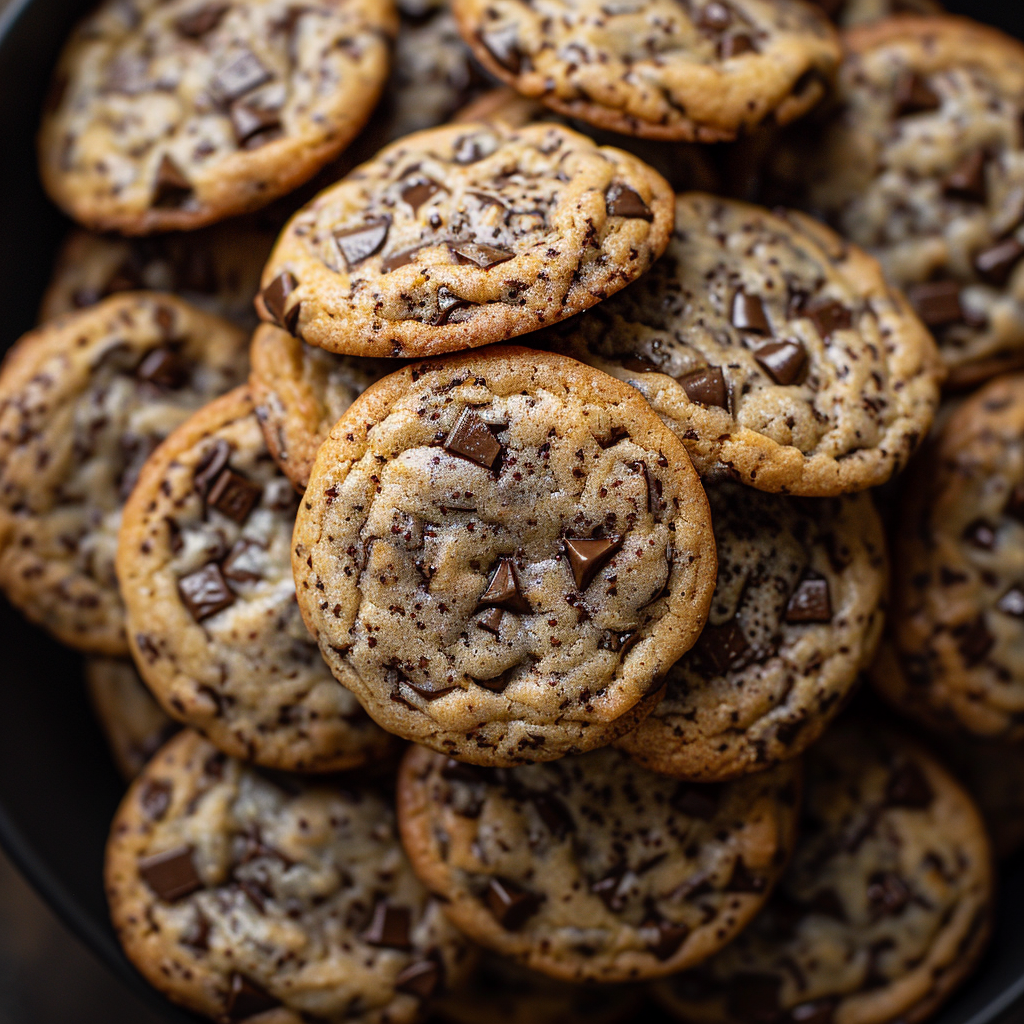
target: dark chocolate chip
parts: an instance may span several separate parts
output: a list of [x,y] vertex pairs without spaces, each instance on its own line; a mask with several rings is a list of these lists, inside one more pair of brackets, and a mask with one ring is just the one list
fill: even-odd
[[458,259],[459,263],[475,265],[480,268],[487,269],[515,258],[515,253],[507,249],[482,243],[467,242],[450,245],[450,250]]
[[398,974],[395,980],[395,989],[413,995],[423,1000],[430,998],[438,988],[441,977],[439,964],[432,960],[425,960],[412,963]]
[[701,9],[698,22],[700,28],[713,32],[722,32],[729,28],[733,20],[732,12],[726,5],[716,0],[712,0]]
[[179,389],[189,382],[189,368],[179,353],[169,348],[162,347],[150,351],[143,359],[136,371],[136,376],[140,379],[170,390]]
[[521,614],[529,613],[532,609],[522,594],[512,558],[501,558],[490,578],[487,587],[479,599],[478,607],[490,606]]
[[785,611],[785,621],[792,623],[826,623],[832,620],[832,611],[828,582],[825,578],[805,577],[798,585],[790,598]]
[[230,117],[237,144],[247,149],[252,149],[281,136],[282,123],[279,112],[258,107],[242,101],[231,104]]
[[621,912],[626,902],[619,890],[627,870],[625,864],[619,864],[603,877],[590,885],[591,893],[598,895],[608,908],[615,913]]
[[185,174],[169,154],[164,154],[158,166],[154,187],[152,205],[163,208],[178,208],[192,196],[192,186]]
[[402,200],[412,208],[415,212],[434,195],[443,191],[447,191],[443,185],[428,177],[418,177],[408,181],[402,190],[401,195]]
[[1020,585],[1015,585],[1005,592],[997,603],[998,610],[1008,615],[1019,618],[1024,618],[1024,588]]
[[888,806],[918,809],[927,809],[935,797],[931,786],[916,763],[907,760],[893,772],[886,789],[886,802]]
[[559,840],[563,839],[571,832],[575,830],[575,823],[571,813],[564,803],[554,795],[545,793],[532,794],[531,799],[541,819],[550,832]]
[[210,3],[179,16],[175,21],[174,25],[177,32],[184,37],[192,39],[197,39],[216,28],[229,8],[230,4],[222,4]]
[[464,408],[453,428],[443,443],[444,450],[492,470],[497,466],[502,453],[502,447],[484,421],[472,409]]
[[995,639],[988,630],[983,615],[979,615],[975,620],[957,631],[957,647],[967,667],[972,667],[983,661],[995,643]]
[[766,879],[762,876],[754,874],[746,865],[742,857],[737,857],[729,881],[726,886],[726,892],[759,893],[764,892],[767,884]]
[[771,328],[762,299],[757,296],[748,294],[741,290],[736,292],[732,303],[731,320],[733,326],[739,330],[747,332],[767,335],[771,335]]
[[207,494],[207,503],[240,525],[245,521],[262,496],[262,487],[241,474],[229,468],[225,468],[219,475]]
[[371,219],[358,226],[334,231],[333,237],[350,271],[382,249],[387,239],[392,220],[389,214],[381,217]]
[[677,379],[691,401],[705,406],[726,408],[728,404],[727,391],[724,374],[721,367],[713,367],[709,366],[686,375]]
[[725,60],[752,52],[757,52],[757,48],[752,37],[745,32],[725,37],[720,43],[718,50],[720,59]]
[[983,519],[978,519],[969,524],[964,530],[964,538],[974,546],[983,550],[991,550],[995,547],[997,538],[995,526]]
[[609,216],[619,216],[627,218],[639,219],[651,222],[654,218],[653,212],[644,200],[634,189],[622,182],[612,182],[606,191],[605,196],[606,209]]
[[433,326],[442,326],[446,323],[461,310],[468,308],[471,304],[443,285],[438,288],[437,297],[437,311],[432,321]]
[[381,274],[387,274],[404,266],[409,265],[414,262],[419,253],[423,251],[426,246],[416,246],[397,251],[384,258],[381,263]]
[[219,565],[212,561],[199,570],[181,577],[178,581],[178,590],[180,598],[196,622],[200,622],[233,604],[235,600],[235,596],[228,586]]
[[640,355],[635,354],[621,357],[619,359],[620,364],[623,368],[632,372],[644,373],[653,372],[661,372],[661,367],[650,360]]
[[853,318],[852,311],[836,300],[825,299],[806,305],[801,310],[801,315],[811,319],[820,336],[827,341],[834,331],[849,329],[852,325]]
[[892,872],[875,872],[870,876],[867,892],[869,906],[874,916],[889,916],[899,914],[909,901],[911,894],[905,882]]
[[940,98],[919,73],[904,69],[897,78],[894,98],[897,117],[937,110],[941,105]]
[[407,950],[411,948],[410,934],[411,916],[409,909],[392,905],[380,899],[375,905],[371,922],[369,926],[362,936],[362,940],[369,945]]
[[262,578],[261,574],[246,566],[254,552],[266,550],[265,546],[257,541],[246,538],[240,538],[234,545],[221,566],[224,577],[229,580],[240,583],[257,581]]
[[455,144],[453,156],[456,163],[460,165],[467,165],[478,162],[488,155],[486,150],[481,144],[479,138],[469,135],[461,137]]
[[981,278],[987,282],[996,286],[1002,286],[1007,283],[1014,269],[1024,255],[1024,245],[1014,236],[996,243],[978,253],[974,259],[974,267]]
[[659,961],[666,961],[672,958],[678,951],[689,935],[691,930],[686,924],[677,924],[660,918],[656,923],[659,935],[657,941],[653,943],[648,943],[648,949]]
[[944,193],[952,197],[980,203],[985,203],[987,196],[987,185],[985,171],[987,155],[984,149],[978,149],[963,159],[945,178],[943,184]]
[[608,537],[592,539],[564,538],[563,549],[570,567],[576,587],[581,592],[587,589],[595,577],[623,545],[624,537],[620,535],[612,535]]
[[396,682],[400,682],[413,690],[425,699],[431,701],[438,699],[452,692],[456,687],[446,682],[438,682],[429,678],[419,681],[415,681],[396,673]]
[[514,25],[509,25],[495,30],[478,33],[478,39],[498,64],[513,74],[519,74],[523,66],[523,55],[518,46],[518,31]]
[[478,620],[478,625],[483,629],[497,636],[500,631],[500,624],[504,614],[503,608],[498,607],[492,607]]
[[722,675],[745,658],[751,649],[742,630],[737,621],[734,619],[720,626],[706,625],[694,649],[696,657],[718,675]]
[[173,902],[203,888],[203,883],[196,870],[192,856],[192,846],[181,846],[165,852],[147,857],[139,861],[139,873],[158,898],[164,901]]
[[756,361],[777,384],[784,386],[794,383],[798,378],[805,365],[807,358],[806,350],[801,343],[793,341],[783,341],[762,346],[754,354]]
[[227,1018],[232,1022],[240,1022],[280,1006],[280,1001],[250,979],[236,973],[232,975],[226,1007]]
[[161,819],[169,808],[171,802],[172,784],[163,780],[148,780],[140,792],[140,803],[145,814],[150,820],[156,821]]
[[262,292],[262,300],[267,310],[279,326],[284,326],[286,313],[286,305],[288,297],[298,287],[298,282],[294,275],[287,271],[282,271]]
[[210,91],[215,100],[226,105],[273,79],[273,73],[262,64],[257,56],[251,50],[245,49],[238,53],[227,63],[221,66],[215,74],[211,82]]
[[488,908],[500,925],[508,931],[516,931],[522,928],[528,919],[538,911],[544,897],[527,891],[507,880],[498,878],[491,878],[486,895],[486,901]]
[[930,327],[939,327],[964,321],[964,315],[960,300],[961,285],[951,279],[915,285],[908,289],[907,296],[911,304],[926,325]]
[[219,438],[198,463],[194,472],[193,485],[196,491],[205,499],[211,486],[227,465],[232,449],[229,443]]
[[676,787],[669,802],[672,808],[678,812],[688,817],[709,821],[713,818],[717,810],[721,793],[720,788],[712,784],[701,784],[680,782]]

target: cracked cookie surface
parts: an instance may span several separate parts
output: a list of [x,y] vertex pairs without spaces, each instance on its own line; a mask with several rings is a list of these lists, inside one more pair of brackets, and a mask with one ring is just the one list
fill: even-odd
[[394,743],[362,711],[352,694],[338,685],[307,632],[297,606],[290,562],[290,541],[299,497],[269,456],[248,390],[243,386],[202,409],[175,432],[146,465],[126,509],[118,543],[117,570],[127,611],[127,630],[133,655],[145,680],[169,715],[196,728],[227,753],[273,768],[302,771],[340,770],[371,762],[387,753]]
[[792,0],[634,0],[613,4],[597,0],[452,0],[462,34],[487,69],[526,96],[537,98],[557,111],[615,131],[654,138],[714,142],[735,138],[739,131],[772,117],[782,125],[802,115],[823,97],[840,61],[840,45],[835,31],[818,7]]
[[697,970],[660,983],[654,991],[665,1007],[690,1024],[752,1024],[756,1021],[833,1021],[837,1024],[875,1024],[898,1019],[914,1024],[930,1015],[973,969],[989,933],[993,894],[991,855],[983,824],[972,801],[943,767],[918,745],[873,723],[843,722],[807,753],[801,830],[792,861],[764,910],[735,942]]
[[58,63],[39,138],[40,165],[44,184],[56,202],[87,227],[136,234],[196,227],[262,206],[300,185],[342,150],[369,117],[387,76],[390,39],[398,28],[392,0],[328,0],[300,7],[286,0],[256,0],[248,3],[142,0],[125,3],[107,0],[76,28]]
[[387,730],[468,761],[496,765],[548,760],[609,743],[637,724],[659,698],[661,676],[697,638],[707,613],[715,578],[715,552],[706,497],[682,447],[631,388],[571,360],[509,346],[409,366],[379,382],[357,399],[321,447],[295,525],[293,563],[300,608],[331,669]]
[[817,222],[791,211],[782,216],[748,204],[691,192],[676,199],[676,226],[666,253],[640,281],[583,317],[545,333],[542,341],[634,385],[682,440],[701,475],[726,475],[763,490],[826,497],[877,486],[902,467],[930,426],[938,402],[941,368],[933,340],[900,294],[888,289],[876,262]]
[[127,955],[150,983],[176,1002],[220,1022],[265,1018],[275,1024],[299,1024],[313,1020],[333,1024],[414,1024],[425,1000],[460,982],[473,964],[467,945],[416,878],[399,843],[393,807],[379,792],[352,776],[311,783],[290,776],[266,774],[226,756],[192,730],[185,730],[158,753],[129,791],[115,817],[107,849],[105,881],[114,924]]
[[233,325],[201,312],[169,295],[134,293],[109,298],[95,307],[61,318],[24,336],[7,354],[0,375],[0,586],[23,613],[68,645],[94,654],[127,655],[123,610],[114,569],[115,546],[123,507],[144,461],[155,447],[196,409],[244,380],[248,369],[246,336]]
[[707,625],[696,645],[668,671],[665,698],[635,731],[615,744],[648,770],[699,781],[715,781],[758,770],[797,755],[817,739],[844,705],[862,669],[869,665],[879,638],[887,579],[887,560],[882,525],[867,494],[825,499],[799,499],[762,493],[726,481],[707,484],[718,555],[718,580]]
[[795,762],[730,783],[698,786],[649,773],[614,750],[602,750],[541,765],[496,770],[465,765],[417,746],[407,752],[399,774],[398,805],[402,840],[420,880],[444,900],[445,913],[463,931],[487,947],[552,976],[571,981],[625,981],[664,976],[702,961],[734,937],[763,905],[793,846],[799,798],[799,765]]
[[502,125],[458,125],[418,133],[394,143],[299,211],[287,225],[264,271],[260,315],[320,348],[352,355],[396,357],[431,355],[505,340],[568,317],[607,297],[643,273],[666,247],[672,220],[672,191],[662,177],[630,154],[604,146],[564,127],[551,124],[512,129]]

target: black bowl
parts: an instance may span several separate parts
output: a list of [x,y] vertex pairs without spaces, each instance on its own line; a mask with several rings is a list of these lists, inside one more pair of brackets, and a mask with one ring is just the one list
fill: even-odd
[[[0,601],[0,632],[5,652],[5,694],[0,712],[0,842],[15,863],[72,930],[131,988],[174,1023],[195,1022],[199,1019],[172,1006],[144,982],[123,956],[109,921],[102,887],[103,849],[108,827],[123,791],[85,697],[80,659],[25,622],[6,602]],[[34,137],[49,76],[62,42],[77,19],[91,5],[88,0],[11,0],[0,20],[0,236],[0,351],[6,350],[34,321],[56,248],[69,225],[44,196],[36,171]],[[1005,870],[995,937],[981,969],[935,1019],[935,1024],[986,1024],[1024,998],[1024,857]],[[1019,0],[952,0],[947,6],[1024,38],[1024,4]]]

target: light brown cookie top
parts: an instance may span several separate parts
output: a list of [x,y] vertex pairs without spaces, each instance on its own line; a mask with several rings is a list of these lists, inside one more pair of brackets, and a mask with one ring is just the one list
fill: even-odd
[[137,234],[196,227],[263,206],[299,185],[340,152],[368,119],[388,74],[389,39],[398,28],[393,0],[324,0],[316,5],[298,6],[286,0],[250,0],[246,3],[146,0],[107,0],[76,28],[59,61],[39,138],[42,179],[53,200],[89,228]]
[[691,192],[676,199],[676,225],[667,252],[639,282],[586,316],[544,334],[544,342],[633,384],[681,439],[702,476],[725,475],[760,489],[809,496],[830,496],[882,484],[904,465],[931,424],[938,401],[941,368],[933,341],[901,295],[889,289],[876,262],[817,222],[794,212],[775,214],[756,206]]
[[718,581],[708,621],[698,643],[669,670],[664,699],[636,730],[615,744],[648,770],[698,781],[719,781],[764,768],[797,755],[818,738],[847,700],[861,670],[870,663],[882,629],[882,604],[888,580],[884,530],[868,494],[825,499],[798,499],[762,493],[724,480],[707,486],[718,555]]
[[113,759],[122,776],[129,781],[139,774],[153,755],[179,728],[178,724],[165,713],[146,687],[132,662],[127,659],[90,657],[85,660],[85,677],[91,704],[107,741]]
[[783,147],[777,170],[800,185],[807,207],[824,215],[848,238],[879,258],[890,282],[904,290],[936,337],[953,386],[969,386],[1024,361],[1024,128],[1024,46],[999,32],[958,17],[896,18],[850,30],[839,87],[842,115],[830,118],[791,147]]
[[876,686],[904,712],[934,727],[1017,741],[1024,739],[1024,374],[996,378],[956,408],[912,469],[906,484],[893,545],[894,575],[889,628],[903,672],[876,672]]
[[636,725],[660,697],[660,681],[670,665],[694,643],[706,617],[715,579],[714,542],[705,495],[682,447],[631,388],[569,359],[520,348],[498,347],[407,367],[377,383],[354,402],[321,447],[296,521],[292,565],[302,614],[336,676],[386,730],[463,760],[497,766],[548,760],[607,744]]
[[614,293],[644,272],[664,249],[672,223],[672,191],[657,173],[628,153],[604,146],[557,124],[510,129],[502,125],[450,126],[416,134],[396,142],[300,210],[285,229],[264,272],[260,314],[318,347],[353,355],[394,357],[436,354],[505,340],[573,315]]
[[229,323],[203,313],[172,296],[141,292],[111,297],[96,306],[56,320],[22,337],[6,356],[0,375],[0,585],[10,600],[34,622],[50,630],[63,643],[94,654],[127,655],[123,608],[114,571],[114,554],[122,507],[144,462],[155,447],[194,410],[244,380],[248,369],[246,335]]
[[473,964],[467,945],[414,875],[399,843],[391,801],[351,776],[309,784],[293,776],[266,774],[226,756],[192,730],[185,730],[162,749],[132,786],[115,816],[107,848],[105,882],[114,926],[129,958],[150,983],[177,1003],[222,1023],[254,1019],[274,1024],[414,1024],[425,1000],[462,980]]
[[291,532],[299,499],[268,453],[247,388],[242,387],[203,408],[179,428],[147,462],[126,508],[118,543],[117,572],[127,611],[127,630],[133,655],[146,682],[169,715],[198,729],[223,751],[267,767],[296,771],[332,771],[372,762],[391,750],[394,742],[363,713],[353,695],[338,685],[305,628],[297,606],[290,564]]
[[462,34],[487,69],[520,92],[566,114],[615,131],[652,138],[714,142],[736,138],[737,133],[772,116],[782,125],[802,115],[823,97],[842,56],[837,35],[819,8],[796,0],[635,0],[611,5],[600,0],[453,0],[453,9]]
[[982,821],[971,799],[933,757],[914,743],[871,722],[845,722],[807,753],[806,788],[800,835],[792,861],[765,909],[736,941],[696,971],[660,983],[654,991],[664,1006],[688,1024],[793,1024],[810,1021],[828,1024],[881,1024],[895,1019],[914,1024],[931,1014],[971,971],[981,954],[990,929],[993,893],[991,853]]
[[309,345],[273,325],[264,324],[254,333],[250,353],[251,365],[250,384],[256,411],[270,452],[277,464],[300,492],[305,489],[318,449],[334,425],[359,394],[375,381],[401,367],[400,362],[335,355]]
[[57,255],[51,279],[39,309],[40,323],[92,305],[115,293],[139,290],[173,292],[201,310],[225,318],[250,332],[258,322],[253,305],[264,265],[277,233],[251,219],[242,219],[193,232],[132,239],[77,230],[70,233]]
[[398,811],[403,843],[418,876],[439,897],[450,920],[475,940],[534,969],[568,981],[625,981],[664,976],[701,962],[735,937],[764,903],[792,849],[795,838],[800,776],[797,762],[717,786],[695,785],[648,773],[614,750],[603,750],[550,763],[509,769],[480,769],[415,746],[407,752],[399,774]]

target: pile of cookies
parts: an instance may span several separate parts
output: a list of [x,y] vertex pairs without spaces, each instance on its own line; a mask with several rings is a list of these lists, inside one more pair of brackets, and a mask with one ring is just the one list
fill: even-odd
[[[1024,846],[1024,378],[1024,234],[1024,45],[917,0],[399,0],[106,0],[77,27],[57,66],[38,141],[42,181],[78,225],[58,257],[36,330],[17,341],[0,370],[0,587],[27,618],[86,655],[86,684],[128,790],[110,830],[105,877],[112,919],[129,959],[169,999],[220,1022],[618,1022],[659,1013],[690,1024],[878,1024],[923,1021],[978,964],[991,928],[995,858]],[[898,715],[856,688],[867,677]]]

